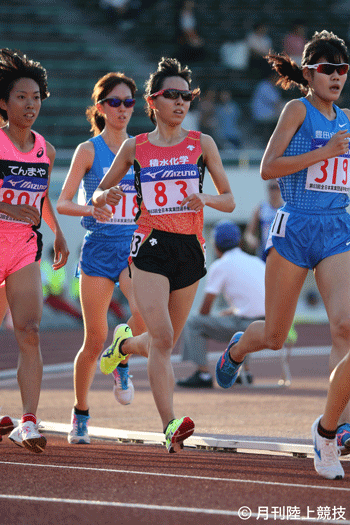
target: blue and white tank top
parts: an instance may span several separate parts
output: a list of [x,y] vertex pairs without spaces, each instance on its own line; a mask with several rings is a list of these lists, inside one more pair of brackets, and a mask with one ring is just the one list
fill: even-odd
[[[113,218],[107,223],[98,222],[92,216],[82,217],[81,222],[82,226],[88,230],[87,235],[96,239],[108,237],[109,239],[114,238],[121,240],[124,238],[129,240],[136,227],[134,220],[137,211],[136,192],[134,184],[134,171],[132,166],[119,184],[125,194],[118,205],[113,208]],[[89,140],[94,144],[95,152],[94,161],[92,167],[83,177],[79,191],[78,203],[82,204],[92,205],[92,196],[104,176],[110,167],[115,157],[115,155],[106,144],[102,136],[99,135]]]
[[[310,213],[331,210],[342,209],[348,206],[349,202],[348,191],[350,187],[350,154],[349,149],[346,154],[325,160],[293,174],[281,177],[278,181],[280,186],[282,197],[287,205],[297,209],[310,211]],[[350,130],[350,121],[344,112],[336,106],[333,106],[336,112],[336,118],[330,121],[323,115],[305,98],[300,98],[306,107],[306,117],[300,128],[293,137],[283,156],[296,156],[325,145],[334,134],[343,129]]]

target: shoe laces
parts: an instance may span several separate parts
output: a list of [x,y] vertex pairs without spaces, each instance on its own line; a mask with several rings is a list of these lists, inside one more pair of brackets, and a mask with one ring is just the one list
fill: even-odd
[[324,439],[322,445],[322,462],[327,466],[333,465],[334,463],[339,461],[339,456],[341,455],[341,451],[337,448],[337,446],[335,442],[330,440]]
[[75,414],[74,413],[73,426],[78,435],[82,435],[86,433],[87,432],[87,428],[88,422],[89,417],[87,416]]
[[115,376],[114,376],[117,387],[122,389],[123,390],[127,390],[128,388],[128,380],[130,376],[129,375],[128,367],[117,367],[116,371]]

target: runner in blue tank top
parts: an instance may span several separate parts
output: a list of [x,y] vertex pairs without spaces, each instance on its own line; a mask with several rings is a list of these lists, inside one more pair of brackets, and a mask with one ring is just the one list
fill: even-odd
[[[80,277],[80,295],[84,324],[84,342],[76,357],[74,365],[74,380],[75,402],[72,414],[72,428],[68,435],[68,441],[73,444],[90,443],[87,427],[89,415],[88,393],[94,377],[97,360],[103,349],[108,333],[107,315],[115,285],[119,281],[120,288],[128,300],[132,316],[127,322],[137,334],[144,332],[144,324],[137,309],[127,268],[131,239],[135,229],[134,217],[137,211],[133,169],[131,168],[120,183],[124,193],[122,205],[112,210],[109,206],[96,210],[91,202],[91,197],[112,163],[122,143],[128,138],[127,126],[132,115],[136,88],[135,82],[121,73],[109,73],[98,80],[91,95],[95,104],[86,110],[87,117],[92,126],[94,137],[78,146],[75,153],[57,205],[59,213],[75,216],[82,216],[81,224],[87,231],[84,240],[79,263]],[[121,404],[128,404],[133,400],[134,389],[128,373],[127,359],[114,370],[114,395]],[[72,201],[79,188],[78,204]]]
[[266,149],[261,165],[261,175],[264,180],[278,179],[285,204],[277,213],[270,230],[267,246],[268,253],[266,267],[266,321],[252,323],[243,335],[241,331],[234,335],[226,351],[217,364],[217,380],[221,387],[228,388],[235,382],[238,370],[247,354],[266,348],[277,350],[282,347],[292,323],[299,295],[309,268],[313,270],[329,318],[332,340],[330,365],[333,370],[324,414],[316,419],[312,427],[315,452],[314,465],[319,475],[331,479],[344,478],[344,471],[339,460],[337,445],[344,453],[350,453],[350,420],[349,416],[350,378],[350,217],[346,210],[349,203],[348,193],[350,176],[349,148],[350,110],[340,110],[334,103],[339,99],[347,77],[349,57],[344,41],[328,31],[316,32],[304,49],[301,68],[286,55],[269,54],[266,58],[280,76],[278,82],[285,90],[296,85],[306,96],[287,103]]
[[265,248],[269,233],[270,227],[275,217],[277,210],[284,204],[277,180],[271,180],[267,182],[268,199],[263,201],[256,207],[248,224],[244,232],[244,239],[250,249],[254,251],[259,257],[266,262],[266,255]]

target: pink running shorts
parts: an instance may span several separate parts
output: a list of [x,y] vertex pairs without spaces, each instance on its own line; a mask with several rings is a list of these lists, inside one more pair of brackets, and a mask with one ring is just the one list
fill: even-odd
[[41,251],[38,246],[38,240],[37,233],[29,228],[24,231],[5,232],[1,232],[0,239],[0,287],[5,285],[5,280],[9,275],[34,262],[40,260]]

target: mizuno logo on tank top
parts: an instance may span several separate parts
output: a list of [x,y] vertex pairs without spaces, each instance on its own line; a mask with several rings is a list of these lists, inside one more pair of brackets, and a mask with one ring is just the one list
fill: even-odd
[[135,175],[135,184],[137,191],[138,212],[135,220],[139,228],[153,228],[174,233],[189,234],[197,234],[198,238],[202,239],[203,220],[203,211],[196,212],[182,203],[190,194],[197,194],[202,192],[204,174],[205,168],[200,140],[201,133],[196,131],[189,131],[187,135],[180,143],[173,146],[166,146],[162,147],[154,145],[148,140],[148,133],[136,136]]
[[[48,177],[50,161],[46,153],[46,143],[44,138],[40,135],[34,132],[35,140],[32,150],[24,153],[18,150],[3,131],[1,129],[0,136],[0,201],[15,205],[25,204],[36,207],[41,213],[42,203],[45,196],[48,185]],[[4,222],[21,224],[25,227],[31,227],[30,224],[12,218],[4,213],[1,213],[0,220]]]

